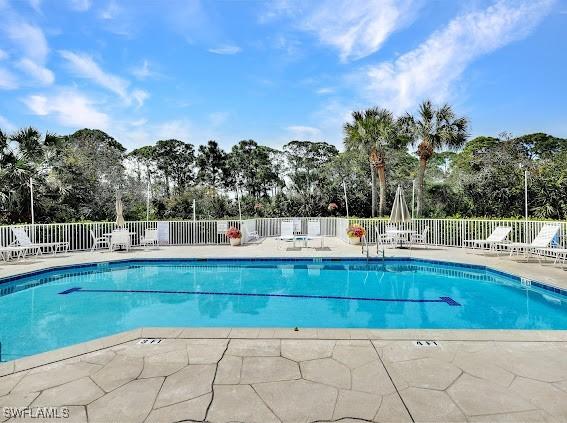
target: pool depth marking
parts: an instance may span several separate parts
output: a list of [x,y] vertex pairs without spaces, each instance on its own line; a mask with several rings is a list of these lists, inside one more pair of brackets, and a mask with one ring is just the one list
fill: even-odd
[[460,306],[462,305],[450,297],[439,297],[439,299],[407,299],[385,298],[359,297],[312,295],[284,294],[248,293],[222,292],[192,291],[178,291],[156,290],[142,290],[84,289],[80,287],[73,287],[58,293],[61,295],[66,295],[77,292],[88,293],[86,292],[113,293],[140,293],[169,294],[192,295],[209,295],[232,296],[259,297],[272,297],[291,298],[314,299],[354,300],[361,301],[394,302],[434,303],[445,303],[450,306]]

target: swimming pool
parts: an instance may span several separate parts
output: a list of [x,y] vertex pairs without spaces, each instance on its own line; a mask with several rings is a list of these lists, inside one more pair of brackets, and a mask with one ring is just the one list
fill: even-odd
[[155,259],[93,264],[50,270],[9,280],[0,280],[0,337],[3,359],[8,360],[140,327],[297,327],[501,329],[567,329],[567,293],[550,291],[534,284],[524,284],[516,277],[482,267],[412,259],[389,259],[369,262],[353,259],[257,259],[161,260]]

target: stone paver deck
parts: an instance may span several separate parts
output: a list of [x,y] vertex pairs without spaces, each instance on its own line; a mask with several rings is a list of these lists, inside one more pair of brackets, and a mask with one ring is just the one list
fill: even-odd
[[[32,411],[44,407],[67,408],[70,418],[58,420],[69,422],[179,422],[183,421],[264,423],[273,422],[453,422],[467,421],[560,422],[567,420],[567,343],[558,341],[447,340],[438,342],[438,346],[419,347],[410,339],[377,339],[382,332],[388,338],[389,331],[377,331],[366,339],[351,339],[358,332],[346,330],[347,340],[338,332],[290,332],[289,336],[261,338],[262,333],[241,331],[233,338],[228,330],[217,329],[205,330],[157,329],[136,332],[138,336],[149,335],[171,336],[156,344],[139,344],[139,339],[111,338],[118,343],[51,363],[34,362],[29,358],[17,360],[15,370],[0,378],[0,422],[51,421],[55,419],[8,418],[15,407],[29,407]],[[98,345],[91,341],[83,351],[88,351]],[[185,334],[212,338],[184,337]],[[238,337],[256,334],[261,337]],[[559,331],[557,340],[565,336]]]

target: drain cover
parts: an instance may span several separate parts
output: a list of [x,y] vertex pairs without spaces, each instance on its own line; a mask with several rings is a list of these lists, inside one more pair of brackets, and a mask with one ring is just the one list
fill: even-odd
[[433,340],[418,340],[414,341],[414,346],[419,347],[439,347],[440,345],[437,341]]
[[161,343],[162,339],[152,338],[154,339],[140,339],[137,343],[137,344],[142,345],[152,345]]

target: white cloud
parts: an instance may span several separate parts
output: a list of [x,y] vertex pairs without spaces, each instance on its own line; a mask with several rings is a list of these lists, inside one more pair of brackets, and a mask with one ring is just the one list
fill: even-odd
[[4,51],[0,49],[0,60],[3,60],[7,58],[8,56],[8,54]]
[[137,106],[137,108],[140,108],[149,97],[149,93],[143,90],[139,89],[134,89],[131,94],[131,98],[136,102]]
[[154,73],[150,68],[150,66],[148,60],[144,60],[142,64],[139,66],[132,68],[131,73],[137,78],[141,80],[147,79],[149,77],[154,75]]
[[470,63],[478,58],[523,37],[527,36],[530,32],[550,10],[553,0],[527,0],[522,2],[502,0],[483,10],[470,12],[455,18],[444,28],[434,33],[424,42],[414,50],[399,56],[395,61],[382,63],[366,68],[359,82],[366,95],[374,102],[390,108],[396,112],[400,112],[414,106],[427,96],[435,101],[441,101],[449,98],[454,84],[460,77]]
[[32,8],[38,13],[42,13],[41,8],[41,6],[42,0],[29,0],[29,3]]
[[108,129],[110,120],[109,116],[104,113],[97,111],[94,107],[94,102],[82,94],[74,90],[64,90],[52,95],[33,95],[26,97],[23,101],[30,111],[32,113],[39,116],[53,116],[58,123],[66,127],[73,128],[81,128],[86,127],[102,129]]
[[23,22],[17,20],[13,20],[6,25],[5,30],[8,38],[22,54],[23,58],[14,65],[30,76],[41,85],[49,85],[53,83],[55,78],[53,72],[45,67],[49,50],[47,40],[43,32],[39,27]]
[[227,112],[216,112],[209,114],[209,120],[211,124],[213,127],[217,127],[225,123],[228,118],[230,114]]
[[338,49],[340,59],[344,62],[363,58],[379,50],[382,45],[393,32],[411,23],[420,7],[422,0],[322,0],[310,2],[306,2],[285,0],[272,2],[261,12],[259,20],[262,24],[280,17],[285,17],[290,19],[298,29],[315,34],[321,43]]
[[6,118],[4,116],[0,115],[0,130],[1,130],[9,132],[15,131],[17,129],[15,125]]
[[100,11],[99,16],[101,19],[106,20],[112,20],[116,18],[122,11],[122,10],[115,1],[110,1],[107,6]]
[[71,8],[72,9],[79,12],[84,12],[89,10],[92,4],[91,0],[68,0]]
[[153,131],[155,135],[155,139],[171,139],[173,138],[188,142],[190,138],[192,132],[191,125],[187,120],[172,120],[170,121],[164,122],[157,125]]
[[329,87],[323,87],[316,90],[316,93],[321,95],[330,94],[334,93],[335,90],[333,88]]
[[216,48],[212,48],[208,50],[210,52],[215,54],[224,55],[233,55],[238,53],[241,52],[241,48],[237,46],[233,45],[223,45],[225,46],[220,46]]
[[79,54],[69,51],[64,50],[59,52],[63,58],[67,60],[73,72],[79,76],[90,80],[125,99],[129,98],[127,90],[129,82],[119,77],[104,71],[101,68],[91,57],[85,54]]
[[286,128],[291,134],[294,139],[304,140],[302,139],[311,139],[320,137],[321,133],[320,129],[313,127],[309,126],[293,125]]
[[12,42],[18,46],[24,56],[38,63],[45,63],[49,50],[48,43],[42,30],[36,26],[23,22],[13,21],[7,25],[5,29],[8,37]]
[[12,73],[6,69],[2,68],[0,68],[0,89],[2,89],[9,90],[18,88],[19,85],[16,76]]
[[42,85],[50,85],[54,82],[55,78],[53,72],[46,68],[41,66],[29,59],[25,58],[18,62],[16,66],[31,76]]

